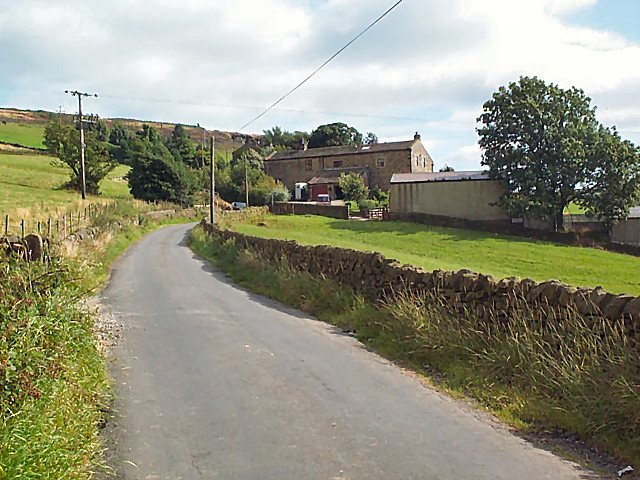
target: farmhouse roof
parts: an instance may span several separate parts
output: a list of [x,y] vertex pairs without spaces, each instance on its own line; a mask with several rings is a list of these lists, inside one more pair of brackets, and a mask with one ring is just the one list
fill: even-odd
[[458,172],[438,172],[402,173],[397,173],[392,176],[390,184],[411,183],[440,182],[447,181],[457,181],[480,180],[490,180],[487,171],[462,171]]
[[321,172],[321,174],[313,178],[307,182],[309,185],[320,184],[338,184],[342,174],[355,173],[362,177],[367,176],[368,174],[368,167],[352,167],[338,168],[326,169]]
[[358,146],[342,146],[318,148],[311,148],[306,150],[278,152],[265,160],[267,161],[296,159],[322,157],[350,154],[360,154],[393,151],[404,150],[408,150],[412,148],[415,143],[421,139],[417,138],[412,140],[395,142],[389,142],[370,145]]

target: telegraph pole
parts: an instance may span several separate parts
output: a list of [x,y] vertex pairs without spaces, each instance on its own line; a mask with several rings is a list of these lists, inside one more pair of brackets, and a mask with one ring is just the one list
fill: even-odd
[[205,165],[205,153],[204,153],[206,141],[205,135],[206,133],[206,129],[203,128],[202,136],[201,151],[201,166],[204,167]]
[[215,218],[215,184],[214,153],[214,138],[213,134],[210,138],[211,161],[210,170],[210,175],[211,179],[210,188],[210,221],[213,226]]
[[65,92],[77,97],[79,105],[78,114],[78,118],[80,129],[80,140],[81,162],[81,185],[82,199],[86,199],[85,167],[85,149],[84,136],[82,114],[82,97],[87,97],[91,96],[98,97],[98,94],[92,94],[76,91],[78,90],[73,91],[65,90]]
[[248,183],[247,162],[247,156],[245,155],[244,163],[245,171],[245,201],[246,207],[249,207],[249,190]]

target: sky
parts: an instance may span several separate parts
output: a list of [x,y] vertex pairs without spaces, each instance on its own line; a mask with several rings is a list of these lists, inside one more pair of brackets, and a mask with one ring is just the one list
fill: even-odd
[[[77,101],[63,92],[67,89],[99,94],[84,101],[83,111],[105,116],[201,125],[209,129],[237,131],[310,73],[394,3],[389,0],[33,0],[0,0],[0,106],[54,111],[77,112]],[[325,123],[343,121],[364,133],[372,131],[383,141],[410,139],[417,130],[439,170],[445,163],[459,170],[480,169],[481,153],[477,144],[477,118],[494,91],[524,75],[535,76],[564,88],[581,87],[597,107],[597,118],[607,126],[616,126],[623,137],[640,146],[640,0],[406,0],[279,106],[245,129],[244,133],[259,133],[276,125],[291,131],[309,131]]]

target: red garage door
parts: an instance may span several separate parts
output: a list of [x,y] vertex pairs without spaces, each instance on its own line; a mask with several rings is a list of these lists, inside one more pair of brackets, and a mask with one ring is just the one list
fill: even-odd
[[320,184],[316,185],[311,185],[311,200],[316,201],[319,194],[328,194],[328,186],[325,184]]

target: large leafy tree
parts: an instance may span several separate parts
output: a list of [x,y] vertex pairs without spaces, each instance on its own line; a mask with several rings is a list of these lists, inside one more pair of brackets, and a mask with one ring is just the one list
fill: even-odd
[[377,144],[379,143],[378,138],[376,134],[372,132],[367,132],[367,134],[365,138],[364,136],[363,143],[365,145],[372,145]]
[[243,166],[246,164],[248,167],[260,170],[263,170],[264,166],[264,160],[262,156],[259,152],[252,148],[245,148],[240,151],[234,152],[232,156],[232,160],[231,165],[234,166],[238,164]]
[[176,160],[181,162],[190,167],[195,168],[200,167],[200,158],[196,154],[196,149],[194,144],[183,125],[178,124],[174,128],[168,141],[167,146]]
[[[81,167],[80,132],[75,127],[52,122],[45,127],[44,143],[51,155],[57,158],[60,163],[69,167],[72,171],[69,186],[77,190],[81,190]],[[85,184],[87,193],[99,194],[100,183],[117,164],[110,156],[105,142],[98,141],[94,131],[88,131],[84,133],[85,153]]]
[[184,205],[192,205],[197,184],[194,173],[183,163],[175,159],[173,155],[161,140],[161,136],[151,126],[142,130],[136,138],[131,138],[127,143],[126,153],[131,169],[127,175],[128,182],[132,195],[136,198],[148,201],[166,201]]
[[501,88],[484,105],[484,112],[478,119],[484,125],[477,130],[480,137],[479,144],[483,150],[482,164],[490,167],[490,176],[501,181],[506,191],[499,202],[504,211],[513,216],[536,217],[553,220],[557,229],[563,229],[563,212],[569,203],[581,200],[581,188],[592,172],[590,154],[598,141],[598,125],[595,118],[595,109],[591,107],[590,100],[583,91],[575,88],[565,90],[536,78],[522,77],[518,81]]
[[358,130],[343,123],[338,122],[330,124],[322,125],[315,129],[310,136],[308,146],[311,148],[350,145],[361,145],[363,140],[362,135]]
[[610,227],[620,219],[626,218],[630,209],[640,202],[640,149],[627,140],[622,140],[615,128],[611,129],[600,126],[598,132],[598,141],[588,154],[589,166],[589,177],[585,180],[581,193],[581,203],[586,209],[588,215],[600,218]]
[[303,150],[305,142],[307,142],[309,138],[309,133],[300,131],[291,132],[287,131],[276,125],[271,129],[263,131],[266,141],[278,151],[287,150]]
[[129,142],[130,134],[126,126],[119,122],[114,122],[109,133],[108,143],[108,147],[111,157],[119,163],[126,163],[126,147],[128,140]]

